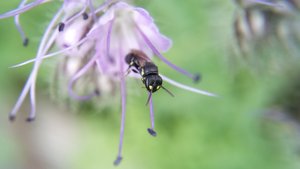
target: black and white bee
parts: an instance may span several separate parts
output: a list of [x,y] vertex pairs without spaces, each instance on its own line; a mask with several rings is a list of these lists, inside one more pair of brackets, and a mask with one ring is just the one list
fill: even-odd
[[131,52],[130,53],[126,55],[125,60],[128,65],[129,65],[128,70],[132,70],[133,72],[138,73],[140,74],[142,78],[141,79],[146,88],[150,94],[147,103],[148,103],[152,93],[156,92],[157,91],[161,88],[162,88],[166,91],[172,96],[174,96],[171,92],[164,87],[162,86],[163,82],[163,80],[159,74],[158,68],[150,59],[146,54],[141,51],[137,50],[131,50]]

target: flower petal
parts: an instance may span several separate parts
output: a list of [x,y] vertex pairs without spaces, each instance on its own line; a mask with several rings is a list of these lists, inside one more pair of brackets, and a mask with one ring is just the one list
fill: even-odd
[[142,8],[135,8],[135,12],[134,17],[135,22],[138,23],[139,28],[146,34],[149,39],[158,50],[164,52],[168,51],[171,48],[172,44],[172,40],[160,33],[158,28],[155,24],[153,19],[149,14],[147,11]]

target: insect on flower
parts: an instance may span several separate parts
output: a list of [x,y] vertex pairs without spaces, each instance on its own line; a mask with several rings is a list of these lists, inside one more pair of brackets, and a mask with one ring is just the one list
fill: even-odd
[[162,85],[163,81],[161,77],[159,75],[157,66],[142,52],[140,51],[132,50],[125,58],[126,63],[129,65],[128,70],[130,70],[130,68],[135,67],[132,70],[135,73],[139,73],[142,77],[142,81],[150,94],[150,96],[147,102],[147,104],[151,96],[151,94],[162,88],[166,91],[172,96],[174,96],[173,94],[164,87]]
[[[122,150],[125,125],[126,105],[126,82],[125,78],[129,77],[136,78],[142,77],[142,81],[146,88],[149,94],[148,101],[150,109],[151,127],[147,131],[153,136],[157,136],[154,127],[154,114],[152,98],[152,94],[161,88],[165,89],[168,93],[172,94],[162,86],[163,80],[175,86],[192,92],[209,96],[215,96],[214,94],[201,90],[193,88],[177,82],[159,73],[156,64],[151,60],[155,56],[167,65],[182,74],[198,82],[200,77],[181,68],[172,63],[163,56],[162,53],[168,51],[172,45],[172,41],[168,38],[160,33],[158,28],[155,24],[153,19],[145,9],[133,6],[123,2],[108,0],[104,2],[99,6],[94,5],[91,0],[83,0],[79,1],[65,0],[62,6],[52,20],[46,30],[42,39],[35,59],[30,60],[14,66],[17,67],[34,62],[32,71],[16,104],[10,114],[10,119],[14,120],[17,113],[27,94],[30,93],[31,107],[31,111],[27,121],[32,121],[35,117],[35,86],[38,70],[43,60],[55,56],[66,57],[71,60],[75,60],[81,63],[74,66],[74,70],[66,76],[68,80],[68,92],[71,98],[78,100],[88,100],[102,93],[98,89],[92,90],[92,92],[85,95],[78,95],[74,87],[79,80],[89,75],[90,71],[96,69],[96,74],[91,75],[96,79],[104,76],[120,86],[121,104],[121,116],[120,137],[118,154],[114,164],[117,165],[122,161]],[[0,15],[0,18],[13,16],[17,17],[21,13],[26,11],[35,6],[44,2],[40,0],[26,5],[26,1],[23,1],[18,9],[8,13]],[[50,53],[50,49],[54,45],[60,49],[55,52]],[[81,87],[89,86],[86,84]]]

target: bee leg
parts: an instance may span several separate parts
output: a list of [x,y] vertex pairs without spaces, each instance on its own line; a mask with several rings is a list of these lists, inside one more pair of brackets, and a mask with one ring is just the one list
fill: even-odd
[[126,76],[128,76],[130,72],[131,72],[130,67],[126,70],[125,75]]

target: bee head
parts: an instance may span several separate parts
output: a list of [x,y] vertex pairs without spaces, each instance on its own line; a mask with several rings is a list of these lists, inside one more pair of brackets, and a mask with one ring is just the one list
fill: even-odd
[[146,76],[143,80],[143,81],[145,85],[145,86],[149,92],[153,93],[160,89],[162,85],[163,80],[162,79],[159,75],[150,75]]
[[130,54],[127,54],[125,58],[125,62],[129,65],[133,64],[132,63],[135,59],[135,55],[132,53],[128,53]]

